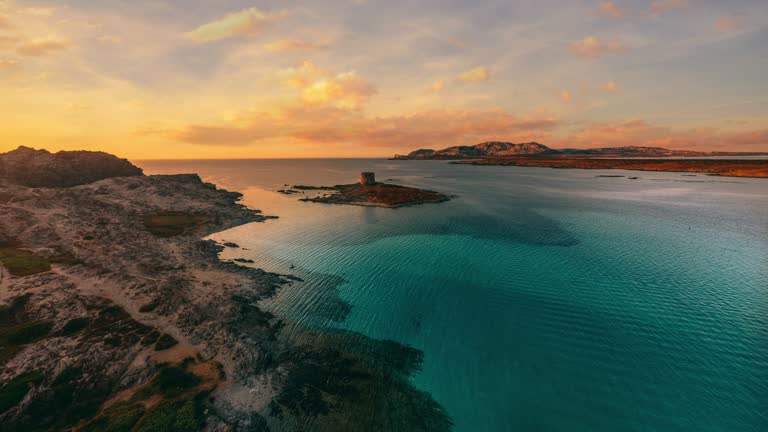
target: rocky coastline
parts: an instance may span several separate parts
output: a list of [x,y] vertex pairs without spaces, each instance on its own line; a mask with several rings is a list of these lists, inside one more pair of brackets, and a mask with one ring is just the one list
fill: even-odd
[[[241,224],[267,221],[270,217],[239,204],[240,194],[221,190],[193,175],[147,176],[132,170],[94,180],[69,170],[42,187],[3,173],[22,172],[24,163],[0,156],[5,165],[0,175],[0,423],[3,430],[141,431],[443,431],[451,429],[451,419],[429,395],[414,388],[407,378],[421,365],[420,351],[389,341],[376,341],[357,334],[303,328],[258,306],[279,289],[289,289],[295,277],[264,272],[245,262],[222,262],[217,255],[225,247],[203,237]],[[85,153],[75,158],[79,171],[103,163],[102,157]]]
[[574,158],[529,158],[488,158],[464,161],[450,162],[456,164],[531,167],[544,167],[562,169],[617,169],[641,171],[676,172],[697,173],[716,176],[768,178],[768,160],[752,159],[654,159],[596,159]]

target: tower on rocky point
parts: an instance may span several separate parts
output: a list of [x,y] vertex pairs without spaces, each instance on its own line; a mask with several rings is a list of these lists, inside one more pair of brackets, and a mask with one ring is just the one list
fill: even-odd
[[363,172],[362,174],[361,172],[360,182],[362,186],[374,186],[376,183],[375,177],[375,173],[371,172]]

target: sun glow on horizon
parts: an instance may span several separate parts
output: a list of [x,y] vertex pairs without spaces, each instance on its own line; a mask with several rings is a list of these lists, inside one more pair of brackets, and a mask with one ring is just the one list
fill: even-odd
[[768,92],[764,82],[768,61],[760,50],[768,41],[768,4],[747,1],[716,5],[693,3],[636,1],[562,5],[549,2],[522,2],[515,8],[479,2],[471,14],[459,6],[428,1],[417,4],[340,1],[329,4],[313,2],[263,2],[254,6],[231,0],[193,9],[178,1],[127,8],[119,0],[36,2],[0,0],[0,116],[0,152],[23,145],[51,150],[102,150],[136,160],[262,158],[383,157],[422,148],[442,148],[488,141],[539,142],[553,148],[641,145],[679,149],[729,151],[768,151]]

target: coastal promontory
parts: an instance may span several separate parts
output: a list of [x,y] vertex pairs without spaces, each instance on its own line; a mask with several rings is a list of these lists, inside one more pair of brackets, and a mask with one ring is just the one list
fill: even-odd
[[298,279],[261,271],[257,263],[221,261],[217,255],[225,246],[203,238],[209,234],[242,224],[268,221],[269,217],[238,203],[242,195],[220,189],[193,174],[146,176],[136,166],[104,153],[76,152],[61,154],[23,148],[0,156],[4,169],[0,186],[0,423],[2,430],[33,431],[272,431],[449,430],[452,422],[431,396],[414,388],[408,378],[421,364],[421,352],[412,348],[347,332],[306,328],[264,308],[260,303]]

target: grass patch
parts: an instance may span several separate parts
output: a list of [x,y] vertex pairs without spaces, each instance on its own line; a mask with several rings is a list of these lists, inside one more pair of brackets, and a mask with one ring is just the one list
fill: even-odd
[[50,261],[45,258],[36,255],[30,251],[14,247],[6,244],[0,245],[0,261],[12,276],[27,276],[50,271],[51,267]]
[[162,334],[157,340],[155,346],[155,350],[160,351],[168,349],[178,344],[178,341],[170,335],[166,334]]
[[166,238],[190,233],[193,229],[211,221],[205,216],[173,211],[167,211],[145,216],[143,219],[143,223],[146,229],[155,236]]
[[32,386],[36,385],[43,381],[44,377],[37,371],[27,372],[19,375],[0,388],[0,413],[4,413],[22,401]]

